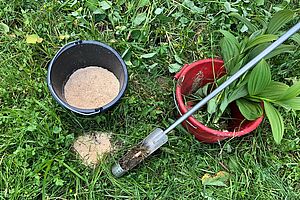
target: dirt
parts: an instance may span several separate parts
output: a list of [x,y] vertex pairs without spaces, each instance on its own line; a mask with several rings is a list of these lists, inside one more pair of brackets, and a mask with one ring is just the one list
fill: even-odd
[[125,170],[129,170],[131,169],[144,160],[144,158],[148,155],[148,151],[146,147],[140,146],[136,146],[138,147],[135,147],[130,150],[123,156],[119,162],[120,166]]
[[93,66],[88,67],[79,69],[72,74],[69,78],[64,87],[64,95],[67,102],[69,104],[72,106],[83,109],[93,109],[101,107],[109,103],[118,95],[120,88],[120,84],[118,80],[113,73],[101,67]]
[[95,167],[103,157],[104,155],[109,153],[112,149],[112,146],[110,140],[109,133],[97,132],[93,132],[82,136],[79,136],[73,145],[74,150],[76,151],[83,162],[86,166]]

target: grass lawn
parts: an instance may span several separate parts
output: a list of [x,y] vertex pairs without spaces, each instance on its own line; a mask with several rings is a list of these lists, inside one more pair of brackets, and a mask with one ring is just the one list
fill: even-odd
[[[291,112],[284,115],[286,129],[282,145],[275,145],[269,125],[265,120],[258,129],[245,137],[224,141],[217,144],[204,144],[197,141],[189,134],[180,128],[170,133],[168,144],[124,177],[118,179],[113,177],[110,171],[113,164],[129,147],[142,139],[156,127],[166,128],[176,117],[177,112],[172,97],[173,80],[174,73],[169,73],[185,63],[190,63],[196,60],[220,56],[219,40],[222,35],[215,31],[221,29],[230,30],[242,37],[248,33],[243,24],[228,15],[229,11],[239,12],[251,20],[257,16],[267,18],[280,9],[288,8],[300,13],[299,0],[273,1],[258,0],[254,1],[237,1],[229,4],[221,0],[185,1],[167,0],[125,0],[103,1],[91,0],[81,1],[77,0],[59,1],[14,0],[12,1],[0,0],[0,69],[0,199],[185,199],[300,199],[300,113]],[[112,45],[123,57],[129,70],[129,84],[125,95],[115,108],[103,114],[90,117],[83,117],[70,112],[60,107],[52,98],[46,85],[47,64],[63,44],[79,39],[88,40],[96,40]],[[105,131],[112,132],[112,139],[117,147],[113,155],[109,156],[94,170],[85,167],[76,157],[71,148],[75,138],[87,131]],[[287,78],[300,78],[300,53],[299,48],[296,52],[275,57],[271,62],[273,79],[288,82]],[[202,184],[201,177],[207,173],[212,175],[220,171],[226,171],[231,175],[226,187],[206,186]],[[36,33],[40,39],[36,44],[28,44],[25,37]],[[299,15],[286,29],[299,20]]]

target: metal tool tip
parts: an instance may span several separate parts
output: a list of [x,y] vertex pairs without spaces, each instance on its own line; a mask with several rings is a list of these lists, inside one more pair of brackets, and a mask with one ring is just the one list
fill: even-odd
[[119,163],[115,163],[117,164],[113,165],[112,170],[112,174],[116,177],[120,177],[124,175],[127,171],[122,168]]

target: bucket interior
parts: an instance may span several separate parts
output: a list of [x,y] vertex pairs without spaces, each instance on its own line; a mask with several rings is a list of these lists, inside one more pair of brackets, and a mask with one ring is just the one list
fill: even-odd
[[125,78],[125,74],[123,64],[119,57],[107,47],[98,44],[79,42],[71,45],[64,49],[54,58],[51,69],[50,74],[50,81],[53,89],[59,98],[65,101],[63,90],[65,84],[71,74],[80,68],[84,68],[90,66],[97,66],[105,68],[113,73],[118,78],[120,85],[120,91],[126,83]]
[[182,82],[179,78],[179,83],[180,81],[182,95],[188,95],[195,91],[200,87],[201,87],[210,82],[214,81],[214,79],[220,77],[225,74],[225,69],[224,71],[223,63],[219,62],[214,62],[216,63],[210,62],[206,62],[198,64],[198,62],[190,64],[189,70],[185,71],[184,70],[183,78]]
[[[179,84],[182,97],[189,95],[194,92],[199,88],[203,86],[208,83],[212,82],[216,79],[222,77],[226,73],[222,62],[216,62],[210,61],[212,62],[196,62],[189,65],[189,67],[182,71],[182,73],[179,78],[177,84]],[[228,127],[227,128],[228,131],[237,131],[246,126],[250,124],[250,122],[245,120],[234,102],[229,105],[232,118]],[[189,101],[185,103],[183,97],[179,99],[179,105],[181,112],[183,111],[182,106],[184,106],[188,110],[192,108],[196,102],[191,102]],[[194,117],[191,123],[195,125],[194,126],[198,127],[200,122],[199,123]]]

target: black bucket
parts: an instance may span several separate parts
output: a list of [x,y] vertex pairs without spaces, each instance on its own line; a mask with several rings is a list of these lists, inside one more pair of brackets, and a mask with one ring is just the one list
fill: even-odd
[[[51,93],[54,98],[59,104],[68,109],[79,114],[86,115],[90,115],[100,113],[114,106],[124,93],[127,85],[128,80],[128,76],[126,66],[124,62],[121,57],[114,49],[107,45],[96,41],[76,41],[67,44],[59,50],[50,63],[48,68],[47,81],[48,86]],[[72,73],[78,69],[87,67],[90,66],[100,66],[107,69],[115,75],[118,79],[120,83],[120,89],[119,93],[116,98],[106,105],[98,108],[92,109],[82,109],[74,107],[68,104],[64,96],[64,86],[66,82]]]

